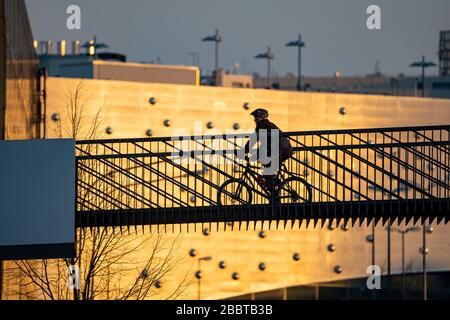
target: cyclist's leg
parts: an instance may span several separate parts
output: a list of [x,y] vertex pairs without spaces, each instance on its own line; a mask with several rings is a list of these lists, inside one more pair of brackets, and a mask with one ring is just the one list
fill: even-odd
[[[270,193],[271,202],[275,203],[279,203],[280,202],[280,198],[278,185],[277,181],[278,171],[280,167],[281,162],[281,158],[279,155],[273,157],[271,162],[269,164],[263,165],[263,176],[265,177],[268,189]],[[272,167],[272,163],[276,163],[276,167]]]
[[284,163],[287,159],[280,157],[279,162],[279,170],[277,172],[276,178],[276,182],[277,186],[281,185],[281,181],[282,177],[281,172],[282,170],[285,175],[287,173],[287,169]]

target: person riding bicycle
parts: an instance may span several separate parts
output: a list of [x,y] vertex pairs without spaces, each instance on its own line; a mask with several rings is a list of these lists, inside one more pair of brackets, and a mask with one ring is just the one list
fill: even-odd
[[[272,122],[268,120],[269,115],[268,111],[264,109],[257,109],[250,114],[254,117],[254,119],[256,126],[255,131],[256,139],[250,139],[245,146],[245,154],[249,154],[251,148],[258,142],[260,143],[260,147],[257,151],[257,160],[263,164],[263,175],[265,179],[267,187],[271,192],[274,202],[279,202],[279,195],[276,185],[277,173],[283,162],[287,160],[293,156],[293,149],[287,137],[284,137],[282,131]],[[273,137],[278,138],[278,143],[273,143],[272,139]],[[269,161],[261,161],[262,159],[267,160]]]

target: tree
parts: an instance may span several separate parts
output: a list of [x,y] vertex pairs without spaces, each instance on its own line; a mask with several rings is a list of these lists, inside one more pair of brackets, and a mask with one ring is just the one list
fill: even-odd
[[[19,282],[19,287],[6,295],[21,295],[28,299],[64,300],[125,299],[146,299],[159,294],[161,286],[170,287],[169,291],[164,289],[165,299],[174,299],[181,295],[187,287],[187,275],[170,283],[181,260],[176,255],[179,238],[171,239],[160,234],[154,235],[138,235],[137,231],[133,234],[129,229],[124,233],[123,228],[93,228],[91,229],[77,229],[76,234],[76,258],[69,260],[59,259],[32,261],[15,261],[11,267],[5,269],[5,274]],[[90,100],[92,95],[85,93],[84,82],[82,81],[64,95],[65,115],[58,117],[54,132],[57,137],[70,137],[76,140],[92,140],[101,138],[103,123],[103,106],[94,109]],[[77,266],[80,272],[79,285],[72,288],[68,285],[70,280],[69,266]],[[90,195],[88,189],[80,189],[78,193],[78,201],[88,201]],[[91,178],[91,185],[100,188],[104,186],[99,179]],[[78,179],[85,173],[77,171]]]

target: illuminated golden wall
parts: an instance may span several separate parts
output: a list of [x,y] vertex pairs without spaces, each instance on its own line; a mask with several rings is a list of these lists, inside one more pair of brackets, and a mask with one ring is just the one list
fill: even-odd
[[[152,84],[110,81],[85,80],[83,86],[83,95],[87,102],[88,115],[93,115],[95,110],[101,106],[104,110],[104,122],[102,126],[102,138],[145,137],[147,130],[151,129],[154,136],[169,136],[177,129],[184,128],[193,133],[206,133],[206,124],[211,121],[217,130],[230,130],[238,123],[242,132],[252,131],[254,124],[243,104],[249,103],[251,108],[266,107],[271,112],[271,119],[285,131],[427,125],[450,124],[450,100],[443,100],[340,94],[284,92],[263,90]],[[195,232],[183,233],[179,253],[183,258],[184,263],[180,271],[180,277],[186,269],[190,272],[192,283],[184,297],[196,299],[197,295],[197,286],[193,275],[197,268],[197,258],[210,255],[214,260],[202,262],[202,298],[211,299],[222,298],[290,286],[366,276],[366,267],[371,264],[371,244],[365,240],[372,228],[358,227],[346,231],[340,228],[323,230],[296,226],[291,230],[270,230],[265,238],[259,238],[259,230],[216,232],[214,227],[209,236],[202,235],[200,224]],[[81,81],[76,79],[49,78],[47,86],[48,92],[47,120],[49,137],[55,137],[56,122],[50,119],[55,112],[64,120],[66,116],[65,94],[71,91]],[[428,244],[430,251],[428,255],[430,270],[450,270],[449,237],[449,226],[435,226],[435,231],[429,235]],[[407,234],[406,261],[412,263],[412,270],[421,271],[421,256],[418,250],[421,245],[421,233]],[[387,268],[386,232],[380,225],[376,230],[376,262],[385,272]],[[392,233],[392,271],[400,272],[400,236]],[[195,121],[201,121],[200,129],[204,132],[194,132]],[[195,248],[198,256],[193,258],[188,255],[189,250]],[[300,253],[301,259],[297,262],[292,260],[293,253]],[[257,266],[262,262],[266,263],[267,269],[261,272]],[[232,272],[238,272],[241,278],[236,281],[231,278]],[[341,274],[336,274],[333,268],[338,265],[344,270]],[[334,244],[337,249],[333,252],[326,250],[329,244]],[[220,269],[218,265],[221,260],[226,262],[226,269]],[[156,105],[149,104],[150,97],[156,98]],[[108,126],[114,132],[109,135],[104,132]],[[164,120],[170,120],[171,127],[164,126]],[[341,108],[345,108],[346,115],[340,113]]]
[[[249,103],[252,109],[258,107],[267,107],[271,114],[271,120],[278,124],[282,130],[289,131],[354,128],[381,127],[444,124],[450,123],[450,100],[426,99],[344,94],[312,93],[303,93],[248,89],[204,87],[95,80],[84,80],[84,95],[92,109],[103,106],[105,111],[105,127],[111,127],[114,133],[108,138],[129,137],[145,137],[147,129],[152,129],[155,136],[170,136],[176,128],[184,128],[193,131],[195,121],[202,121],[201,129],[206,130],[207,122],[212,121],[218,130],[232,130],[233,124],[238,123],[244,132],[251,131],[255,127],[252,119],[243,107],[245,103]],[[53,112],[64,113],[65,94],[73,89],[81,80],[77,79],[49,78],[47,83],[48,89],[47,118],[49,137],[52,137],[52,122],[50,118]],[[346,108],[347,113],[344,117],[338,112],[342,107]],[[157,100],[155,106],[148,103],[151,96]],[[171,120],[171,127],[164,127],[164,120]]]

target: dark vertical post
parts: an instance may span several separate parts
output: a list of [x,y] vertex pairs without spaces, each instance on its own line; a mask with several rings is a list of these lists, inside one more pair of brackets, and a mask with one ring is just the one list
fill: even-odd
[[372,265],[375,265],[375,222],[372,222],[372,240],[373,238],[372,245]]
[[423,300],[427,300],[427,281],[426,262],[426,225],[424,221],[423,228],[423,242],[422,246],[423,264]]
[[422,59],[422,97],[425,97],[425,56],[423,56]]
[[218,85],[219,77],[219,42],[220,37],[218,29],[216,29],[215,38],[215,83],[216,87]]
[[387,254],[388,272],[388,276],[392,275],[391,274],[391,226],[390,219],[389,217],[388,221],[387,238],[387,250],[388,250]]
[[268,62],[267,79],[267,88],[270,89],[271,87],[271,49],[272,48],[268,47],[268,59],[267,57]]
[[388,221],[387,238],[387,250],[388,278],[388,297],[392,296],[391,295],[391,222],[389,217]]
[[[372,266],[375,266],[376,261],[375,260],[375,221],[373,221],[372,224]],[[375,299],[377,290],[372,290],[372,297],[374,301]]]
[[189,55],[192,55],[193,60],[192,64],[193,66],[197,66],[198,68],[199,64],[199,53],[197,52],[190,52]]
[[274,59],[274,55],[272,54],[270,46],[269,46],[267,50],[267,52],[259,54],[255,56],[255,59],[266,59],[267,61],[267,71],[266,88],[269,89],[271,88],[271,62],[270,60]]
[[405,235],[406,231],[402,231],[404,232],[401,232],[402,240],[402,293],[403,301],[405,298]]
[[432,62],[426,62],[425,60],[425,56],[423,55],[421,61],[413,62],[415,63],[410,64],[410,67],[421,67],[422,69],[422,97],[425,97],[425,69],[429,67],[434,67],[437,65]]
[[[219,43],[223,41],[219,33],[219,29],[216,29],[214,35],[203,38],[202,41],[213,42],[215,42],[215,53],[214,51],[215,59],[215,63],[214,70],[215,68],[214,75],[214,81],[216,86],[218,85],[219,75],[218,76],[219,68]],[[193,53],[194,55],[194,61],[195,59],[195,53]]]
[[301,51],[302,47],[301,44],[302,38],[300,33],[299,35],[299,40],[298,38],[299,43],[298,50],[298,77],[297,90],[300,91],[301,91]]

